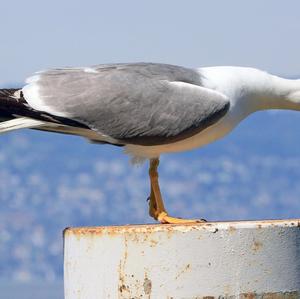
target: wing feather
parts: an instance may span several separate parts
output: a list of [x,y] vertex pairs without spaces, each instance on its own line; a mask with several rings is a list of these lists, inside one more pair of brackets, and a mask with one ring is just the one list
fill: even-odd
[[227,111],[229,107],[229,100],[222,94],[201,86],[201,77],[195,70],[171,65],[139,63],[134,64],[101,65],[90,68],[71,68],[51,70],[39,73],[22,89],[26,100],[34,109],[44,111],[56,115],[71,118],[88,126],[92,129],[126,144],[154,145],[174,142],[188,137],[199,132],[218,121]]

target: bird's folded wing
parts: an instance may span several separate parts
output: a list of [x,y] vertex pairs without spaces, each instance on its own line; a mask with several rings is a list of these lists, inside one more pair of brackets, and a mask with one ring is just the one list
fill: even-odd
[[191,136],[212,125],[225,115],[229,107],[229,101],[223,94],[201,86],[201,79],[199,74],[193,70],[169,65],[140,63],[139,64],[103,65],[87,68],[72,68],[51,70],[39,73],[33,77],[29,78],[28,83],[23,89],[25,99],[34,109],[65,117],[81,122],[102,135],[126,144],[156,145],[174,142]]

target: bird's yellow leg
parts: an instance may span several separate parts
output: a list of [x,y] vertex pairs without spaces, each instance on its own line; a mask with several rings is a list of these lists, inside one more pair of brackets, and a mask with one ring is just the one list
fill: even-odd
[[162,223],[176,224],[191,223],[197,223],[205,221],[203,220],[191,219],[187,219],[177,218],[169,216],[164,206],[160,190],[158,179],[158,173],[157,169],[159,164],[159,159],[155,158],[150,160],[149,177],[150,177],[151,191],[149,199],[149,215],[155,219]]

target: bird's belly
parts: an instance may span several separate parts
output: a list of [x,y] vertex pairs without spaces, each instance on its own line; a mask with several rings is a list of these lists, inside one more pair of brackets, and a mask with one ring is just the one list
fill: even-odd
[[196,148],[201,147],[214,141],[221,138],[227,134],[237,125],[238,121],[236,119],[229,117],[225,117],[217,123],[209,127],[195,135],[185,139],[173,143],[160,145],[151,146],[129,145],[126,146],[126,152],[134,156],[142,158],[151,158],[160,156],[160,154],[166,153],[186,151]]

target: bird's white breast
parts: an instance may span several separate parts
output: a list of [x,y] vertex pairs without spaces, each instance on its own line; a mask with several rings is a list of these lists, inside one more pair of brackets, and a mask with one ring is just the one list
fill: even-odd
[[176,142],[168,144],[152,146],[128,145],[126,147],[126,151],[132,155],[143,158],[150,158],[157,157],[164,153],[177,152],[185,151],[200,147],[210,143],[224,136],[228,133],[237,125],[238,121],[232,117],[229,111],[226,116],[217,123],[195,135],[186,139]]

